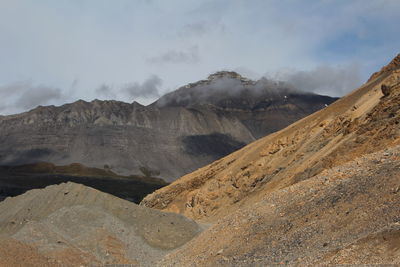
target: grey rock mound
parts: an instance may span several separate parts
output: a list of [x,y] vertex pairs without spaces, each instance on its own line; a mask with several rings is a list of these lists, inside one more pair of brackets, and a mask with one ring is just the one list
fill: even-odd
[[160,212],[156,210],[148,209],[85,186],[69,182],[64,184],[48,186],[44,189],[31,190],[20,196],[6,199],[0,203],[0,238],[12,238],[37,248],[44,255],[57,257],[61,255],[75,253],[82,263],[88,264],[129,263],[151,265],[155,259],[159,258],[168,252],[182,245],[191,239],[201,231],[201,227],[193,221],[177,214]]

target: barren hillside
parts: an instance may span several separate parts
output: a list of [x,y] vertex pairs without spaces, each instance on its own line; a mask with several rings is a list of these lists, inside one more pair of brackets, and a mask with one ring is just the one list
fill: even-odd
[[168,255],[158,265],[160,266],[271,266],[276,264],[294,266],[319,266],[349,264],[353,265],[372,264],[400,264],[400,145],[377,153],[367,155],[350,162],[322,172],[314,177],[279,190],[264,193],[261,201],[240,209],[224,218],[176,251]]

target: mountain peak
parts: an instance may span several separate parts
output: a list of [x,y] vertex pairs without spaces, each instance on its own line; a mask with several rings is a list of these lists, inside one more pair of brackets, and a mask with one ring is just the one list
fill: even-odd
[[209,75],[208,78],[208,80],[212,80],[220,78],[230,78],[239,79],[243,78],[239,73],[232,71],[218,71],[214,73]]
[[247,78],[236,72],[232,71],[219,71],[209,75],[207,79],[209,80],[207,81],[212,81],[224,78],[233,79],[241,81],[243,83],[249,84],[252,83],[252,84],[255,83],[255,82]]
[[192,88],[200,86],[208,86],[222,79],[229,79],[235,81],[233,82],[237,81],[245,85],[250,85],[250,84],[254,85],[256,82],[244,77],[238,73],[233,71],[218,71],[214,73],[213,73],[208,76],[206,80],[200,80],[196,82],[187,84],[187,85],[180,87],[183,88]]
[[227,108],[239,108],[249,109],[253,108],[259,103],[265,100],[272,101],[282,97],[287,94],[297,92],[284,83],[279,83],[263,78],[257,81],[251,80],[233,71],[219,71],[209,75],[207,79],[188,84],[178,89],[163,96],[154,103],[159,107],[170,106],[186,106],[201,104],[213,104],[211,105]]
[[400,67],[400,53],[387,65],[389,66]]

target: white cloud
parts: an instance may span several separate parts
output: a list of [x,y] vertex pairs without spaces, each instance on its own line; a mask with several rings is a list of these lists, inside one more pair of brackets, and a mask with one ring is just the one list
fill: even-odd
[[4,114],[9,114],[22,111],[31,109],[41,105],[56,104],[60,104],[66,101],[70,100],[67,95],[63,95],[62,91],[58,88],[45,86],[41,85],[35,85],[30,81],[19,81],[6,85],[0,86],[0,98],[4,104],[1,106],[0,111]]
[[102,84],[95,90],[96,94],[96,98],[105,99],[115,99],[128,102],[139,101],[145,102],[146,104],[160,96],[160,88],[163,82],[161,78],[154,74],[146,78],[142,83],[138,82],[132,82],[116,85]]
[[122,89],[123,91],[127,93],[130,98],[136,98],[140,97],[145,98],[160,97],[159,88],[162,84],[162,81],[158,76],[154,75],[152,75],[142,83],[141,84],[137,82],[130,84],[125,85]]
[[273,74],[267,74],[266,76],[271,79],[284,81],[296,88],[304,91],[333,96],[341,96],[360,86],[361,85],[360,68],[358,64],[349,64],[351,65],[340,66],[320,65],[311,70],[298,70],[290,69],[282,70]]

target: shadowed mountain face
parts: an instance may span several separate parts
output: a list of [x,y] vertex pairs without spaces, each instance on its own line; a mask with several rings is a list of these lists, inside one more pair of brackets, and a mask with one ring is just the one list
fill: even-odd
[[20,165],[41,162],[48,162],[58,165],[66,165],[77,162],[89,167],[106,168],[120,175],[135,175],[157,176],[169,181],[218,159],[267,134],[274,132],[305,116],[322,108],[336,100],[330,97],[298,92],[281,83],[277,83],[264,79],[257,81],[250,81],[233,72],[218,72],[205,80],[185,86],[161,98],[150,106],[143,106],[135,102],[131,104],[115,101],[103,101],[95,100],[91,102],[80,101],[58,107],[50,106],[37,108],[22,114],[0,117],[0,127],[2,131],[0,138],[0,165]]
[[148,194],[166,185],[166,183],[161,179],[149,176],[120,176],[107,169],[88,168],[82,165],[77,163],[64,166],[56,166],[50,163],[39,162],[39,163],[16,166],[0,166],[0,201],[7,197],[19,195],[29,190],[39,188],[43,188],[49,185],[57,184],[70,181],[88,186],[124,199],[133,202],[138,203]]

